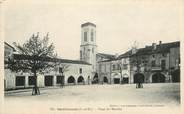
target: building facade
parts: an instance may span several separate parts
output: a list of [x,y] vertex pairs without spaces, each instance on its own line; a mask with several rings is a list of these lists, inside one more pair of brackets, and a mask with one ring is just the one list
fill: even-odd
[[[142,73],[142,74],[144,77],[144,82],[147,83],[156,83],[175,82],[179,82],[180,80],[180,57],[180,42],[163,43],[163,45],[161,41],[157,44],[153,43],[152,46],[146,46],[145,48],[137,49],[137,51],[136,53],[131,55],[131,71],[132,75],[131,75],[134,80],[135,83],[136,81],[136,77],[135,77],[137,72]],[[138,70],[139,67],[139,72]],[[174,74],[172,73],[175,72]]]
[[[40,87],[59,86],[63,85],[61,84],[68,85],[74,85],[78,84],[81,85],[90,84],[91,80],[91,65],[90,65],[87,63],[81,63],[78,61],[65,60],[61,60],[62,62],[61,66],[57,66],[57,67],[51,70],[45,70],[44,74],[37,74],[37,85]],[[33,75],[33,73],[29,72],[18,72],[18,73],[10,71],[11,70],[7,69],[5,71],[5,89],[11,89],[22,88],[26,88],[33,87],[35,82]],[[60,70],[64,64],[68,66],[68,70],[65,72],[63,74]]]
[[[76,84],[80,85],[91,84],[92,69],[92,65],[84,61],[77,60],[61,59],[57,59],[58,63],[59,63],[55,68],[51,68],[47,70],[44,70],[44,73],[41,74],[37,73],[37,85],[40,87],[59,86],[64,85],[76,85]],[[5,66],[4,73],[4,84],[5,90],[22,88],[26,88],[33,87],[35,82],[36,82],[34,76],[33,78],[33,73],[29,72],[13,72]],[[13,53],[14,48],[7,43],[5,43],[5,48],[4,53],[8,52],[5,57],[5,63],[7,62],[9,58],[16,59],[14,60],[22,58],[24,61],[24,56],[22,55]]]
[[[37,83],[39,87],[52,86],[58,86],[62,84],[66,85],[85,84],[121,84],[119,83],[125,84],[129,84],[136,83],[138,79],[137,78],[137,74],[141,74],[143,77],[143,83],[153,83],[180,82],[180,42],[162,43],[161,40],[158,44],[154,43],[150,46],[146,46],[138,49],[134,48],[120,55],[114,54],[115,55],[109,54],[100,53],[97,51],[96,36],[96,25],[92,23],[88,22],[81,25],[81,35],[80,56],[80,60],[58,59],[61,64],[55,68],[52,68],[52,70],[46,71],[42,74],[38,74],[38,79]],[[6,68],[5,64],[5,74],[4,79],[5,89],[11,89],[32,87],[34,82],[33,74],[28,72],[21,72],[15,73]],[[12,46],[5,42],[4,47],[5,58],[5,63],[10,58],[15,59],[21,55],[16,54],[15,50]],[[64,72],[64,66],[68,66],[68,70]]]
[[138,81],[137,74],[141,74],[143,78],[144,79],[142,79],[144,83],[165,83],[176,82],[180,82],[180,42],[162,43],[161,40],[158,44],[154,43],[150,46],[147,46],[143,48],[136,49],[132,49],[121,55],[116,57],[115,54],[113,58],[111,58],[107,59],[108,55],[104,60],[105,57],[97,62],[98,64],[98,72],[101,83],[104,82],[104,77],[108,77],[107,78],[111,84],[130,83],[135,83]]

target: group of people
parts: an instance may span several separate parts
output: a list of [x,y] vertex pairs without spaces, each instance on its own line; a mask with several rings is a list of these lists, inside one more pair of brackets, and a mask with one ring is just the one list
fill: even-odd
[[141,73],[137,73],[136,75],[136,79],[135,84],[136,82],[136,88],[143,88],[144,78],[144,77]]

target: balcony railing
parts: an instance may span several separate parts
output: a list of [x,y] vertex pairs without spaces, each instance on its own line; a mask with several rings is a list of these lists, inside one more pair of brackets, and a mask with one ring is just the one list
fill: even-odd
[[161,66],[152,66],[151,69],[153,71],[155,71],[162,70]]

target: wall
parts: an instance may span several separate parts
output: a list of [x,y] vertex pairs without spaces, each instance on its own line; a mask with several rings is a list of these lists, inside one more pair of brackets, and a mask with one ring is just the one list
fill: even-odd
[[[22,72],[17,73],[13,72],[8,69],[5,69],[5,77],[4,77],[6,81],[6,83],[5,81],[6,85],[5,88],[8,89],[23,88],[32,87],[34,86],[29,85],[28,82],[28,78],[29,76],[33,76],[33,74],[31,73],[20,73]],[[65,84],[68,85],[67,80],[69,76],[74,76],[74,77],[77,83],[77,80],[79,76],[83,76],[84,80],[85,80],[85,84],[88,84],[88,77],[89,75],[91,79],[91,65],[77,64],[68,64],[69,66],[68,71],[64,73],[65,77]],[[50,75],[53,76],[53,86],[59,85],[57,84],[56,83],[56,77],[57,75],[61,75],[57,70],[57,72],[52,70],[48,72],[43,74],[37,74],[37,83],[39,87],[45,87],[44,76]],[[15,81],[17,76],[25,76],[25,85],[23,86],[16,86]],[[79,70],[81,68],[82,68],[82,72],[80,75]]]

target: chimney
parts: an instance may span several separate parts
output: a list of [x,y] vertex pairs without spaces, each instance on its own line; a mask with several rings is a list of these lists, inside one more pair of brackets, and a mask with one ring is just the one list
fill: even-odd
[[132,48],[132,54],[136,54],[137,50],[136,48]]
[[162,43],[162,41],[159,41],[159,45],[163,44]]
[[116,58],[120,55],[118,53],[115,53],[115,58]]
[[156,50],[156,43],[152,43],[153,50]]

